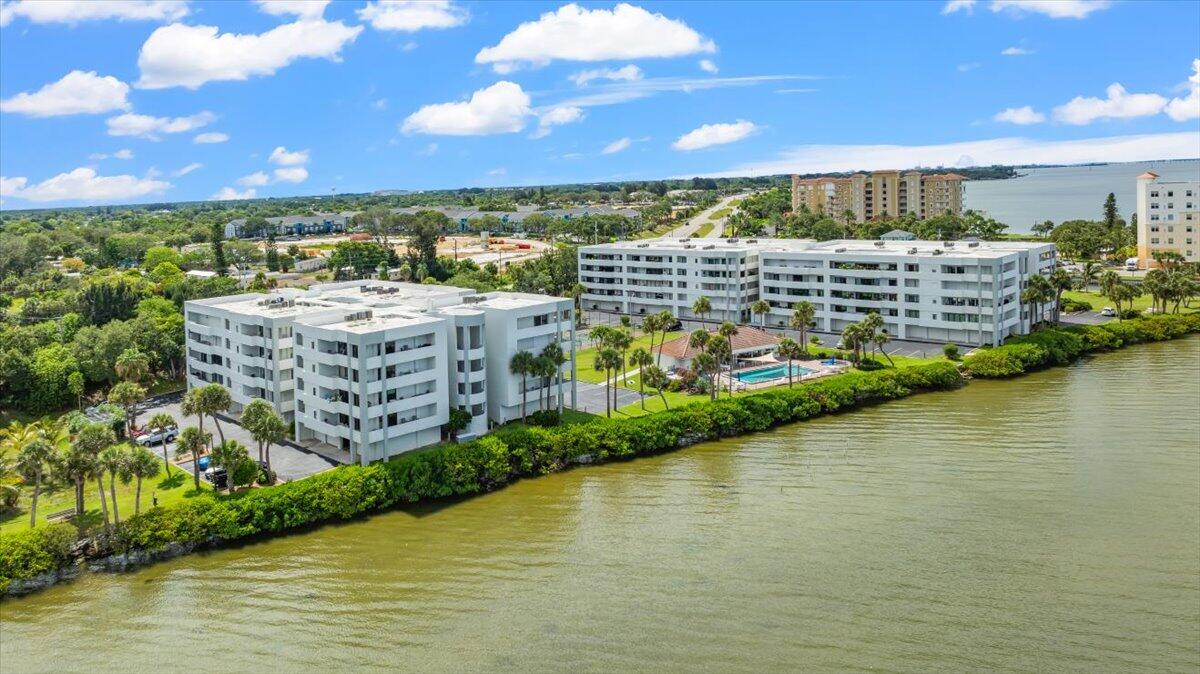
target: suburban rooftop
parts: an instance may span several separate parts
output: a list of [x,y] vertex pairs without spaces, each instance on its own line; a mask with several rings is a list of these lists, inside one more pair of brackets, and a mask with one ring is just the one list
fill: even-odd
[[582,251],[593,248],[651,252],[684,251],[707,251],[777,253],[843,253],[884,255],[943,255],[979,257],[995,257],[1052,246],[1050,242],[1012,241],[985,241],[967,240],[951,241],[839,239],[819,242],[811,239],[734,238],[730,239],[655,239],[626,241],[582,247]]

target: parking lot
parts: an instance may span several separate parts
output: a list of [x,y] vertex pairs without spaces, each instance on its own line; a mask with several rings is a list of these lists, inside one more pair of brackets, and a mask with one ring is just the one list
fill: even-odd
[[[271,466],[280,480],[289,481],[302,478],[338,466],[337,462],[288,442],[271,445]],[[199,425],[195,416],[184,417],[180,409],[182,393],[175,393],[149,399],[139,407],[138,423],[141,427],[155,414],[166,413],[175,418],[178,428]],[[235,440],[245,445],[253,458],[257,459],[257,443],[248,431],[240,426],[231,418],[222,416],[220,426],[226,440]],[[219,436],[210,419],[205,419],[205,431],[213,434],[214,442],[219,442]],[[177,462],[183,470],[191,471],[191,461]],[[168,443],[168,455],[173,456],[175,442]],[[151,449],[157,453],[161,451],[156,444]]]

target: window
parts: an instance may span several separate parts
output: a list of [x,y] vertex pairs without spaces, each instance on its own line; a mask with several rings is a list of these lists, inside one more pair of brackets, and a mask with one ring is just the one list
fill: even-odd
[[905,316],[908,318],[920,318],[920,313],[918,310],[910,309],[905,309]]
[[919,272],[919,264],[906,263],[904,269],[907,272]]

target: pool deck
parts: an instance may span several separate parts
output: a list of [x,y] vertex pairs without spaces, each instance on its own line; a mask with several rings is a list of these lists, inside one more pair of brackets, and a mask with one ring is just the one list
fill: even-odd
[[[838,360],[833,366],[829,364],[824,360],[793,360],[791,365],[806,368],[812,372],[792,378],[793,383],[809,381],[844,372],[850,367],[850,362]],[[773,367],[784,367],[784,376],[777,378],[752,383],[739,381],[735,378],[733,382],[734,391],[746,391],[777,387],[787,383],[786,369],[787,361],[757,362],[750,365],[735,369],[734,374]],[[727,389],[730,383],[730,375],[722,372],[719,377],[719,382],[722,387]]]

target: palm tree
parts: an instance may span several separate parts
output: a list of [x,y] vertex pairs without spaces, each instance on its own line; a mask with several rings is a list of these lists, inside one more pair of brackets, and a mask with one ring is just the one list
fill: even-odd
[[526,420],[527,378],[532,373],[536,365],[534,356],[529,351],[520,351],[512,356],[509,366],[510,373],[521,376],[521,413],[522,421]]
[[135,503],[135,516],[140,513],[140,498],[143,480],[156,476],[160,470],[157,457],[144,447],[136,447],[128,457],[127,470],[136,480]]
[[793,305],[793,313],[790,319],[790,327],[799,332],[799,338],[798,342],[803,352],[807,353],[807,335],[808,331],[813,325],[815,313],[815,307],[811,302],[805,301],[801,301]]
[[141,352],[135,347],[131,347],[124,350],[116,359],[114,367],[115,371],[123,380],[137,384],[143,382],[150,371],[150,361],[147,355]]
[[137,406],[145,397],[145,389],[132,381],[122,381],[113,386],[107,395],[108,402],[124,408],[126,423],[126,436],[131,437],[136,426]]
[[[705,352],[701,352],[692,358],[692,365],[698,375],[704,376],[709,381],[708,392],[711,400],[713,397],[715,386],[714,375],[719,361],[712,354]],[[722,345],[725,343],[717,341],[717,343]]]
[[[667,310],[661,310],[658,315],[658,325],[661,332],[657,356],[655,363],[661,365],[662,348],[668,335],[669,329],[676,321],[675,317]],[[653,343],[651,343],[651,353],[653,353]]]
[[[615,330],[609,334],[608,341],[608,345],[617,350],[621,356],[621,369],[620,376],[624,375],[623,367],[626,361],[626,354],[633,342],[633,336],[629,329],[623,327]],[[618,385],[616,378],[614,380],[614,387]],[[614,407],[615,405],[615,387],[614,389]]]
[[[562,404],[562,366],[569,361],[564,352],[561,346],[558,342],[551,342],[544,347],[539,356],[544,359],[550,364],[551,370],[550,374],[553,378],[553,383],[556,389],[557,403],[560,408]],[[549,401],[549,392],[547,392],[547,397]]]
[[[275,411],[271,404],[262,399],[255,399],[247,403],[243,409],[240,420],[242,427],[250,431],[251,435],[255,435],[255,429],[263,423],[265,418],[269,415],[274,415]],[[264,461],[264,454],[263,441],[256,439],[258,446],[258,459],[260,463]]]
[[713,338],[709,341],[705,348],[707,353],[715,359],[712,371],[712,388],[711,393],[715,401],[719,395],[719,374],[721,364],[727,360],[731,355],[729,343],[726,340]]
[[861,323],[853,323],[844,327],[841,340],[846,349],[851,351],[851,358],[852,362],[859,363],[859,349],[862,344],[862,337],[863,329]]
[[1042,319],[1041,313],[1042,305],[1053,298],[1053,290],[1050,283],[1044,275],[1036,274],[1030,277],[1027,288],[1020,295],[1021,302],[1031,304],[1030,327],[1031,332]]
[[182,430],[177,440],[176,449],[176,457],[178,458],[186,454],[191,455],[195,489],[199,491],[200,487],[199,458],[211,440],[211,434],[206,433],[197,427],[187,427]]
[[9,504],[16,504],[20,494],[20,490],[15,483],[8,483],[9,476],[16,478],[19,454],[27,444],[36,440],[39,434],[37,423],[26,424],[19,421],[14,421],[6,428],[0,430],[0,485],[3,495],[0,505]]
[[651,365],[643,371],[642,377],[646,380],[646,383],[657,391],[664,404],[664,409],[669,409],[669,404],[665,396],[665,389],[669,386],[670,380],[666,373],[656,365]]
[[253,431],[253,437],[265,447],[265,463],[268,476],[271,472],[270,449],[272,444],[281,442],[287,435],[288,427],[285,421],[277,414],[273,412],[269,415],[263,418]]
[[[102,479],[104,470],[99,458],[102,452],[109,447],[116,444],[117,438],[111,427],[94,423],[83,427],[78,433],[75,444],[92,458],[92,469],[88,476],[95,477],[102,510],[107,528],[109,524],[108,508]],[[82,485],[77,483],[80,492],[77,496],[77,502],[82,500]]]
[[711,313],[712,309],[710,300],[705,296],[700,296],[693,304],[691,308],[693,313],[703,321],[708,314]]
[[872,360],[874,360],[875,338],[878,333],[884,325],[884,321],[882,317],[879,313],[872,311],[860,322],[861,330],[861,339],[863,346],[865,357],[865,350],[866,346],[870,345],[872,350]]
[[87,479],[93,476],[98,468],[96,458],[84,447],[76,444],[70,446],[57,460],[55,468],[60,479],[71,482],[75,488],[75,507],[77,524],[82,528],[82,517],[84,513],[84,485]]
[[1087,291],[1090,286],[1097,281],[1100,271],[1100,266],[1095,260],[1088,260],[1083,263],[1083,266],[1079,272],[1076,286],[1076,290]]
[[632,366],[638,368],[639,374],[639,388],[641,407],[645,411],[644,393],[645,377],[646,369],[650,366],[654,364],[654,359],[649,352],[639,347],[632,350],[629,357],[629,361]]
[[1053,313],[1055,323],[1059,322],[1061,314],[1061,300],[1063,292],[1070,289],[1073,285],[1073,279],[1067,271],[1061,268],[1056,268],[1051,274],[1048,280],[1055,301],[1055,305]]
[[654,350],[655,336],[660,327],[666,327],[660,323],[660,314],[650,314],[645,317],[641,324],[641,330],[649,336],[649,350],[651,354]]
[[119,512],[115,487],[116,482],[118,478],[124,483],[128,483],[131,476],[129,469],[129,452],[127,446],[114,444],[104,449],[98,457],[101,470],[109,474],[109,488],[112,502],[113,520],[114,525],[120,525]]
[[760,327],[765,327],[765,317],[771,308],[769,303],[765,300],[760,299],[751,304],[750,310],[752,314],[760,316]]
[[43,477],[47,468],[55,458],[54,446],[43,437],[35,437],[23,445],[16,458],[18,471],[27,479],[32,478],[34,489],[31,497],[30,520],[30,528],[36,527],[36,519],[38,499],[40,495]]
[[787,364],[788,384],[790,389],[793,383],[793,375],[792,360],[802,357],[803,351],[800,345],[795,341],[788,337],[783,337],[777,345],[777,355],[784,357]]
[[[604,369],[606,379],[605,382],[607,387],[609,386],[610,374],[613,370],[621,369],[622,361],[620,353],[616,349],[606,346],[600,349],[597,353],[594,365],[595,369],[599,370]],[[606,416],[611,418],[611,412],[612,406],[606,387],[605,401],[606,399]],[[611,402],[615,403],[615,398]]]
[[730,321],[724,321],[717,331],[718,335],[724,338],[729,346],[729,350],[727,355],[729,363],[729,383],[728,390],[731,398],[733,394],[733,380],[734,356],[732,346],[732,337],[739,333],[737,325]]
[[887,358],[890,365],[894,368],[895,366],[894,362],[884,348],[886,344],[890,342],[891,338],[889,334],[886,330],[881,330],[875,334],[872,340],[875,346],[879,348],[880,352]]
[[171,415],[165,412],[159,412],[151,417],[147,424],[148,429],[160,434],[160,446],[162,453],[164,467],[169,478],[170,474],[170,463],[168,458],[166,446],[167,445],[166,430],[176,426],[176,421]]

